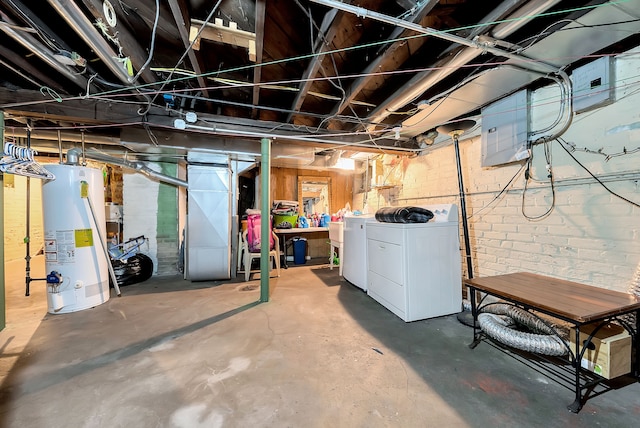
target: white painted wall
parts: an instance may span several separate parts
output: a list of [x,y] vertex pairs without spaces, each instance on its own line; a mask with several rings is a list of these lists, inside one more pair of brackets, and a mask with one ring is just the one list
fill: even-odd
[[[147,255],[153,260],[154,268],[154,275],[157,274],[158,265],[157,252],[157,243],[156,239],[157,229],[158,198],[159,182],[148,178],[142,174],[133,172],[123,169],[123,236],[124,241],[142,235],[149,239],[149,244],[148,251],[145,245],[141,248],[141,252]],[[159,166],[155,164],[150,163],[146,165],[156,171],[160,170]]]
[[[523,213],[524,175],[520,173],[505,193],[494,199],[521,167],[521,163],[491,168],[480,168],[481,140],[478,128],[469,139],[462,137],[460,143],[475,277],[522,271],[533,272],[625,292],[634,273],[640,264],[640,208],[612,195],[593,179],[554,141],[550,143],[551,163],[555,184],[555,203],[549,185],[543,144],[533,147],[532,179],[524,196],[524,213],[528,216],[540,216],[554,203],[551,214],[538,220],[529,220]],[[615,63],[616,101],[611,105],[577,115],[563,138],[579,148],[607,154],[615,154],[640,149],[640,48],[617,57]],[[399,161],[387,155],[384,160],[387,175],[402,174],[401,187],[374,191],[354,196],[354,209],[361,209],[366,198],[371,213],[382,206],[423,205],[441,203],[459,203],[457,176],[453,144],[440,142],[427,154]],[[640,205],[640,152],[614,157],[607,161],[602,154],[575,151],[574,156],[616,193]],[[532,130],[541,129],[554,119],[558,108],[556,87],[545,87],[532,93]]]

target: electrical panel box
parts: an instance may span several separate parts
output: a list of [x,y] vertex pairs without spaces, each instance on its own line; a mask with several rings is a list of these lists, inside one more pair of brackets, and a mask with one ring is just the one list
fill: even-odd
[[482,144],[481,163],[482,167],[489,167],[514,162],[528,157],[527,141],[529,128],[529,96],[527,90],[521,90],[494,103],[482,109]]
[[596,60],[575,69],[572,74],[571,78],[573,83],[573,108],[576,113],[584,112],[599,107],[610,104],[614,101],[613,84],[614,79],[613,72],[614,68],[613,63],[613,58],[609,57],[602,57]]

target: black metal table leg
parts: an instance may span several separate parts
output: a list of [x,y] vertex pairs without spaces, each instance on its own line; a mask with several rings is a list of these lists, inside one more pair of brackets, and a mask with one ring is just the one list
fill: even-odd
[[473,342],[469,345],[469,348],[474,349],[481,341],[480,337],[477,333],[478,328],[477,321],[477,314],[478,316],[476,297],[476,292],[475,288],[469,287],[471,305],[471,309],[473,320]]
[[576,324],[575,331],[576,336],[575,339],[575,355],[574,359],[575,379],[575,398],[574,402],[567,407],[572,413],[577,413],[581,410],[582,406],[581,390],[580,381],[581,358],[582,356],[580,342],[580,328]]

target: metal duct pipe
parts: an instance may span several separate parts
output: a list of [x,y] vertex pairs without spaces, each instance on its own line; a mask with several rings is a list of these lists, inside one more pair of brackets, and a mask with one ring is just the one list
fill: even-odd
[[[59,137],[61,141],[75,142],[79,142],[82,138],[80,134],[72,131],[59,131],[39,130],[35,129],[31,131],[31,138],[37,140],[48,140],[57,141]],[[85,134],[85,143],[112,145],[120,145],[120,138],[116,137],[102,136],[99,135]],[[11,131],[11,136],[26,138],[26,129],[22,128],[18,128]],[[60,137],[57,136],[59,132]]]
[[[186,181],[157,172],[140,162],[131,162],[118,158],[103,154],[90,151],[84,154],[85,157],[90,159],[116,165],[136,171],[147,176],[147,177],[154,178],[162,182],[180,187],[188,187],[188,183]],[[70,152],[78,149],[72,149],[67,152],[68,157]]]
[[39,58],[53,68],[75,83],[83,89],[86,89],[87,79],[81,75],[73,73],[70,69],[56,60],[51,51],[29,34],[25,34],[16,31],[10,26],[14,23],[3,13],[0,14],[4,22],[0,22],[0,30],[24,47],[33,53]]
[[[389,101],[378,106],[371,115],[369,121],[380,124],[390,113],[403,107],[422,94],[427,89],[454,72],[456,68],[469,62],[486,51],[513,59],[522,60],[529,60],[525,56],[515,55],[494,47],[451,34],[439,32],[433,29],[399,19],[333,0],[310,0],[314,2],[384,22],[399,26],[469,47],[459,52],[437,72],[425,72],[417,75],[409,81],[405,88],[398,91],[388,98]],[[503,38],[514,32],[528,21],[524,19],[519,19],[531,13],[532,8],[523,8],[508,17],[511,21],[497,26],[493,34],[500,34]],[[538,2],[535,9],[538,13],[556,4],[560,0],[548,0],[544,2]],[[557,68],[541,63],[543,70],[536,68],[532,71],[558,72]],[[535,67],[536,63],[523,65],[523,67]]]
[[489,313],[482,313],[478,315],[478,322],[483,332],[498,341],[511,347],[533,353],[545,355],[556,356],[566,355],[569,351],[568,345],[562,339],[556,335],[550,334],[537,334],[524,332],[510,328],[509,322],[504,320],[500,316]]
[[128,74],[123,66],[112,59],[119,57],[106,40],[101,36],[88,18],[84,14],[77,4],[72,1],[48,0],[49,3],[60,15],[92,49],[115,75],[126,85],[130,85]]
[[519,9],[513,14],[508,17],[509,22],[504,22],[495,27],[491,34],[494,37],[498,39],[502,39],[510,35],[520,28],[521,28],[523,24],[532,19],[537,15],[547,10],[557,4],[561,0],[548,0],[544,1],[539,1],[529,2]]

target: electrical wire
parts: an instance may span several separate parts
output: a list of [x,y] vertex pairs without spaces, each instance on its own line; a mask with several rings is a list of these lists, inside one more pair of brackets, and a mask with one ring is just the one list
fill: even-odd
[[155,0],[156,9],[155,14],[154,23],[152,29],[150,48],[148,57],[146,61],[142,66],[138,72],[130,81],[132,83],[136,82],[139,77],[144,71],[151,61],[153,57],[155,48],[155,44],[157,32],[157,28],[159,20],[160,8],[159,0]]
[[[235,67],[227,69],[208,72],[193,76],[186,76],[176,79],[170,80],[166,80],[165,83],[175,83],[197,77],[205,77],[247,70],[260,66],[261,67],[309,59],[317,56],[335,53],[349,52],[353,50],[364,49],[374,46],[383,45],[392,42],[407,40],[419,37],[429,37],[425,34],[421,34],[411,36],[401,37],[391,40],[384,40],[358,45],[316,53],[307,54],[294,57],[285,58],[262,63]],[[486,23],[463,27],[458,27],[446,30],[439,31],[439,33],[444,33],[457,32],[462,30],[479,26],[484,26],[524,19],[530,19],[563,13],[568,13],[576,11],[592,9],[605,6],[601,4],[599,5],[590,5],[576,8],[572,8],[513,19],[501,20],[495,21],[491,23]],[[630,0],[618,0],[620,1],[606,3],[606,5],[614,5],[620,3],[624,3]],[[139,86],[144,87],[155,85],[157,83],[151,83],[144,85]],[[541,62],[543,61],[532,61],[530,62]],[[109,93],[104,93],[103,96]]]
[[[327,51],[319,54],[328,54],[346,52],[353,49],[359,49],[379,44],[389,43],[391,40],[386,40],[382,41],[361,45]],[[199,77],[222,73],[228,71],[238,70],[246,67],[238,68],[207,73],[203,73],[199,75],[189,76],[187,78],[191,79],[195,77]],[[178,79],[172,80],[170,74],[169,78],[164,81],[163,85],[172,82],[178,81]],[[295,60],[297,58],[288,58],[281,60],[275,61],[272,63]],[[300,58],[307,58],[317,55],[315,54],[297,57]],[[413,36],[411,37],[398,38],[397,40],[406,40],[417,36]],[[106,95],[109,93],[104,93],[100,94],[94,94],[90,96]],[[566,10],[562,11],[557,11],[553,13],[558,13],[570,11],[571,10]],[[138,89],[147,85],[140,85],[135,87]],[[394,72],[390,72],[387,74],[397,74],[398,70]],[[609,4],[620,3],[624,3],[624,1],[619,2],[613,2]],[[450,30],[446,30],[445,32],[457,30],[459,29],[452,29]],[[584,8],[577,8],[580,9],[586,9],[592,7],[586,7]],[[264,63],[261,66],[267,65],[271,63]],[[361,74],[361,76],[366,76],[369,74]],[[308,81],[305,79],[300,79],[300,81]],[[600,7],[603,5],[596,5],[595,7]],[[126,90],[124,87],[118,90]],[[540,14],[539,16],[543,16],[547,14]],[[188,49],[183,56],[184,57],[188,51]],[[370,75],[378,74],[380,73],[373,73]],[[503,21],[495,21],[499,23]],[[257,65],[253,65],[250,67],[254,67]],[[316,81],[320,79],[312,79]],[[481,25],[487,25],[486,23]],[[330,79],[335,79],[332,77]]]
[[511,186],[514,182],[517,177],[524,171],[526,165],[525,161],[507,183],[493,199],[480,209],[467,217],[468,220],[475,216],[487,209],[505,193]]
[[566,146],[570,144],[561,138],[556,138],[556,141],[558,141],[567,154],[586,172],[602,186],[608,192],[612,195],[636,207],[640,208],[640,204],[632,201],[624,197],[613,191],[609,188],[596,176],[574,156],[571,152]]
[[531,216],[525,213],[525,202],[529,179],[531,178],[530,173],[530,168],[533,157],[533,152],[531,151],[532,155],[526,160],[525,181],[522,193],[521,206],[521,212],[525,218],[531,221],[535,221],[543,219],[549,216],[555,207],[556,198],[554,178],[552,170],[552,166],[551,149],[549,141],[544,141],[544,151],[546,163],[547,177],[550,182],[552,200],[550,205],[546,212],[536,216]]
[[[211,19],[218,8],[222,0],[218,0],[205,20],[188,47],[185,50],[175,65],[167,78],[163,82],[158,93],[159,95],[168,83],[172,83],[172,77],[175,71],[174,71],[182,62],[198,39],[200,35],[206,26],[206,25]],[[148,105],[148,109],[144,112],[145,114],[149,111],[151,104],[157,99],[157,93]],[[194,75],[195,78],[202,77],[195,74]]]

